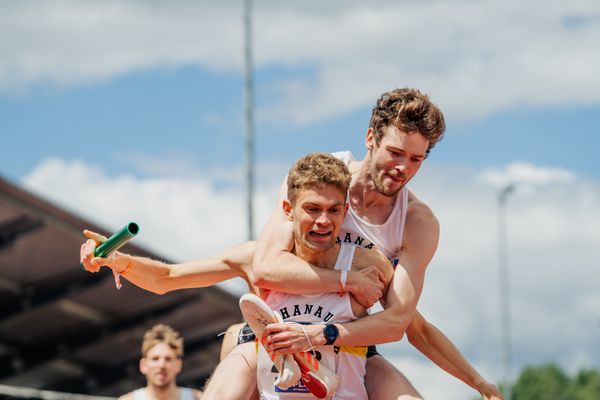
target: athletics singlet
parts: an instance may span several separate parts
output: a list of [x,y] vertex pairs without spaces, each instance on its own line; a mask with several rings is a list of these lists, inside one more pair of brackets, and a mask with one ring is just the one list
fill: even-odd
[[[348,322],[356,319],[352,310],[349,294],[330,293],[306,295],[284,293],[271,291],[266,300],[271,309],[279,313],[284,322],[315,323],[320,324]],[[367,347],[334,346],[318,346],[312,352],[318,360],[340,376],[340,386],[332,399],[348,400],[352,399],[361,400],[368,400],[364,382]],[[284,390],[274,386],[277,373],[269,357],[262,346],[259,346],[257,380],[261,400],[309,398],[315,398],[302,383]],[[356,247],[341,244],[334,270],[350,270]]]
[[[337,243],[345,243],[352,244],[370,249],[376,247],[386,255],[395,269],[398,263],[402,249],[403,232],[405,223],[408,201],[408,188],[405,186],[398,192],[393,210],[384,224],[376,225],[365,221],[356,214],[350,205],[337,238]],[[332,155],[344,162],[348,166],[352,161],[356,161],[352,153],[348,151],[332,153]]]
[[[179,389],[180,395],[179,400],[195,400],[195,398],[192,389],[190,388],[182,387],[177,388]],[[136,390],[135,389],[133,399],[136,400],[148,400],[150,399],[146,393],[146,392],[145,388],[140,388]]]

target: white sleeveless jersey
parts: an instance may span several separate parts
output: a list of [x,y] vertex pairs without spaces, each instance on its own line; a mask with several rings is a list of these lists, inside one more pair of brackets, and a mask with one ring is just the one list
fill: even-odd
[[[377,225],[365,221],[356,214],[350,205],[346,216],[344,220],[337,239],[338,243],[346,243],[364,247],[369,249],[375,247],[384,253],[388,258],[395,269],[399,261],[402,249],[403,232],[405,223],[408,203],[408,189],[405,185],[398,193],[394,207],[385,224]],[[349,165],[352,161],[356,161],[352,153],[348,151],[332,153],[332,155]]]
[[[179,387],[180,396],[178,400],[195,400],[192,388]],[[152,400],[146,393],[145,388],[140,388],[136,390],[135,389],[133,399],[136,400]]]
[[[310,324],[322,324],[348,322],[356,319],[352,310],[349,294],[328,293],[307,295],[282,293],[271,291],[266,300],[267,304],[275,311],[279,313],[285,322],[296,322]],[[318,360],[340,376],[340,386],[333,399],[351,399],[364,400],[368,399],[364,383],[367,347],[333,346],[318,346],[312,351]],[[311,398],[315,398],[302,383],[285,390],[275,387],[274,384],[277,374],[269,357],[261,345],[259,347],[257,381],[261,400]],[[336,261],[335,270],[350,270],[356,247],[342,244]]]

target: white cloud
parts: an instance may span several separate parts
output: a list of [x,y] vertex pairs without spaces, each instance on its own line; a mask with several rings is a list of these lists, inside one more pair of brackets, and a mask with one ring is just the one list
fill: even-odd
[[484,170],[480,176],[480,181],[487,184],[500,188],[512,184],[517,186],[522,185],[542,185],[568,183],[574,181],[575,175],[570,171],[559,168],[549,167],[541,167],[525,162],[513,162],[501,169],[492,168]]
[[125,73],[151,68],[174,68],[188,64],[198,64],[212,70],[230,70],[239,66],[242,59],[240,40],[242,33],[241,22],[241,10],[226,1],[209,5],[194,2],[175,1],[164,4],[159,2],[129,1],[78,2],[71,0],[41,3],[30,1],[3,4],[0,16],[0,31],[2,38],[2,60],[0,64],[0,86],[4,91],[19,89],[33,84],[49,82],[68,85],[85,83],[108,79]]
[[[600,331],[600,309],[595,310],[600,272],[597,266],[600,254],[596,239],[600,236],[600,185],[596,182],[586,182],[572,175],[563,183],[535,187],[525,195],[514,193],[507,207],[508,245],[515,374],[526,364],[555,361],[570,371],[586,365],[598,367],[598,361],[586,356],[600,352],[596,338]],[[422,199],[430,204],[440,220],[442,233],[438,252],[429,268],[425,287],[420,306],[425,315],[455,341],[473,362],[491,371],[494,378],[500,378],[501,369],[497,229],[497,188],[478,185],[479,172],[441,169],[429,166],[416,181],[414,186]],[[546,170],[537,166],[529,166],[534,170]]]
[[[142,179],[127,175],[110,177],[98,167],[76,160],[70,161],[54,158],[45,160],[24,178],[25,185],[64,206],[110,229],[117,229],[130,220],[138,222],[141,228],[140,243],[150,246],[158,252],[178,261],[208,256],[227,246],[239,243],[246,239],[247,226],[244,214],[244,190],[238,186],[220,190],[215,188],[214,182],[206,176],[211,176],[211,171],[203,171],[192,176],[183,178],[163,177]],[[273,182],[255,195],[257,229],[262,225],[274,206],[279,182]]]
[[[260,110],[261,118],[309,123],[345,113],[358,107],[369,106],[380,92],[394,87],[416,86],[430,93],[451,119],[473,119],[508,109],[523,107],[558,107],[568,104],[597,104],[600,99],[600,54],[595,50],[600,32],[600,3],[587,1],[450,1],[408,2],[378,1],[367,3],[355,1],[305,2],[282,3],[270,0],[254,1],[255,57],[257,69],[277,67],[290,68],[289,74],[269,84],[270,90],[279,95]],[[51,82],[66,85],[89,83],[148,68],[175,68],[185,65],[197,65],[217,73],[243,70],[242,1],[209,2],[175,1],[167,3],[135,1],[78,2],[71,0],[40,3],[29,1],[3,4],[0,14],[0,92],[24,90],[38,83]]]
[[[592,355],[599,354],[600,314],[598,290],[600,249],[597,244],[600,233],[600,185],[594,181],[583,181],[573,176],[563,184],[539,186],[525,196],[515,193],[508,205],[509,258],[515,375],[523,365],[554,361],[571,372],[583,366],[600,368],[600,364]],[[427,272],[425,287],[419,307],[422,313],[456,343],[466,356],[486,378],[494,382],[502,377],[501,362],[496,217],[497,188],[479,184],[479,172],[429,164],[411,186],[419,197],[430,205],[440,220],[441,234],[439,249]],[[50,159],[41,164],[24,179],[28,187],[112,229],[116,229],[131,219],[141,224],[140,243],[177,260],[208,256],[225,247],[244,240],[245,230],[242,190],[236,185],[225,190],[216,190],[211,171],[204,171],[188,178],[161,177],[140,179],[130,176],[109,176],[101,169],[81,161]],[[403,343],[383,346],[382,350],[408,377],[426,398],[464,399],[474,394],[472,390],[437,368]],[[274,205],[278,179],[273,179],[257,195],[257,224],[262,225]],[[533,171],[546,169],[531,165]]]

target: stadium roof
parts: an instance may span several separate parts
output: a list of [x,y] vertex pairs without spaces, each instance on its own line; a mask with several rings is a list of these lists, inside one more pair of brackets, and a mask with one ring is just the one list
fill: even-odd
[[[141,341],[144,332],[156,323],[167,323],[179,331],[185,339],[184,368],[177,381],[181,385],[200,388],[218,361],[221,340],[216,336],[229,325],[241,320],[236,297],[218,288],[190,289],[158,295],[142,290],[123,279],[123,289],[116,291],[112,274],[106,268],[95,275],[82,271],[79,265],[79,247],[83,241],[82,230],[88,228],[109,236],[110,232],[23,189],[0,177],[0,311],[0,384],[76,393],[116,396],[143,385],[145,381],[138,369]],[[148,250],[129,243],[123,251],[147,257],[165,259]]]

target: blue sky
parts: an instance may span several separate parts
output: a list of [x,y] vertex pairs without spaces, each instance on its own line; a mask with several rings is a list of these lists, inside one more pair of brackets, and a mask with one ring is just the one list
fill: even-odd
[[[419,309],[452,339],[489,380],[500,380],[495,211],[498,186],[517,181],[519,190],[509,199],[510,262],[513,268],[515,371],[527,364],[554,360],[570,372],[585,366],[599,367],[597,338],[600,330],[600,296],[597,291],[600,226],[600,166],[598,160],[600,117],[600,5],[592,1],[486,1],[375,1],[285,2],[256,0],[254,9],[257,179],[256,208],[257,232],[275,204],[274,193],[289,164],[306,152],[351,149],[358,157],[364,154],[363,140],[372,105],[381,92],[398,87],[417,87],[429,94],[445,113],[448,131],[410,187],[430,205],[442,223],[442,236],[439,251],[430,267]],[[204,257],[245,238],[243,191],[243,54],[241,1],[206,2],[176,1],[165,3],[138,1],[64,2],[3,2],[0,9],[0,81],[0,174],[113,230],[132,219],[141,223],[140,242],[176,260]],[[465,399],[474,392],[434,367],[404,343],[385,347],[388,355],[427,397]],[[174,237],[164,238],[163,226],[175,227]]]
[[[115,173],[131,170],[122,154],[132,152],[162,157],[169,154],[183,156],[200,166],[242,164],[244,131],[241,113],[243,105],[242,76],[232,73],[218,74],[203,70],[201,66],[184,65],[175,70],[154,69],[147,71],[132,72],[108,81],[66,88],[49,84],[38,84],[19,94],[4,93],[0,98],[0,116],[3,136],[10,137],[9,145],[2,147],[0,166],[3,175],[18,181],[46,157],[84,158],[104,164],[108,171]],[[600,148],[597,129],[600,125],[600,106],[568,104],[563,107],[515,106],[476,120],[448,121],[448,129],[444,139],[433,153],[430,162],[449,164],[465,164],[480,168],[503,165],[515,160],[526,161],[539,165],[565,168],[597,179],[600,175],[600,166],[594,150]],[[361,156],[363,152],[362,140],[370,114],[370,103],[320,122],[295,124],[281,119],[274,121],[256,121],[256,153],[258,162],[269,160],[286,163],[309,151],[332,151],[349,148]],[[259,113],[261,104],[275,102],[277,97],[261,89],[280,77],[276,68],[269,68],[275,79],[259,71],[256,81],[256,100]],[[405,86],[410,82],[404,82],[395,86]],[[430,94],[435,102],[435,91]]]

